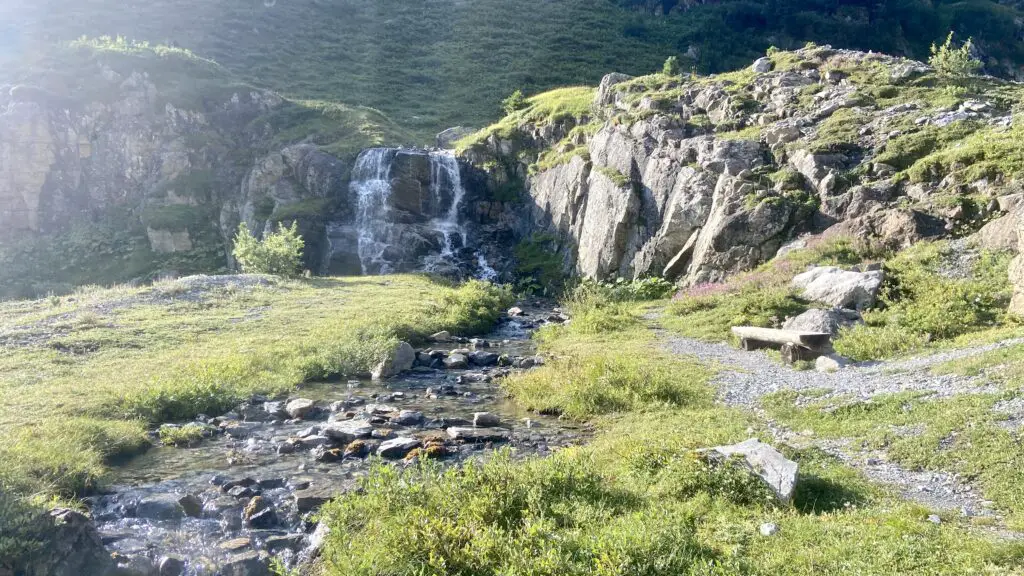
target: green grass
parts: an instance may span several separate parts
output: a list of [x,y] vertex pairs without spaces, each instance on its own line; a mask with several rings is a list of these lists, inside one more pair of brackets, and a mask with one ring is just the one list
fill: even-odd
[[[1007,524],[1016,531],[1024,528],[1024,490],[1019,481],[1019,465],[1024,455],[1014,432],[999,425],[1007,417],[991,410],[997,401],[1019,397],[1019,389],[1000,394],[967,394],[949,399],[938,399],[922,393],[904,393],[879,396],[866,401],[850,398],[805,401],[798,407],[794,404],[798,396],[795,392],[780,392],[764,400],[764,405],[770,416],[792,429],[812,429],[816,437],[852,439],[855,444],[886,451],[890,459],[909,469],[945,470],[955,472],[979,485],[984,498],[992,500],[1005,515]],[[899,433],[898,428],[920,428],[920,434]]]
[[817,241],[807,248],[793,251],[778,259],[773,260],[750,272],[737,275],[724,282],[698,285],[680,293],[668,307],[665,322],[666,327],[683,336],[712,341],[731,340],[731,327],[742,325],[778,328],[787,317],[795,316],[807,310],[812,304],[803,300],[789,286],[791,279],[811,265],[846,265],[861,262],[870,252],[848,238],[837,238],[824,241]]
[[[10,46],[33,46],[39,38],[68,42],[81,36],[120,35],[156,43],[173,42],[221,64],[247,82],[272,89],[297,100],[336,101],[378,109],[412,132],[417,143],[426,143],[438,130],[454,125],[485,126],[499,115],[499,102],[518,88],[532,94],[567,84],[596,84],[603,74],[614,70],[638,76],[660,70],[667,56],[679,56],[683,71],[719,72],[745,67],[772,44],[785,48],[801,47],[807,41],[927,58],[929,45],[954,29],[965,38],[971,36],[995,60],[1024,61],[1013,24],[1021,11],[988,1],[885,5],[871,8],[811,6],[795,0],[768,4],[733,1],[692,5],[663,17],[650,14],[652,4],[613,0],[526,1],[513,4],[499,0],[475,0],[471,5],[449,0],[409,3],[300,0],[266,6],[240,0],[218,0],[214,2],[160,0],[123,5],[89,1],[39,5],[12,6],[8,13]],[[691,46],[699,50],[696,59],[684,56]],[[666,14],[674,3],[663,2]]]
[[466,150],[485,141],[493,135],[503,138],[510,138],[522,125],[529,124],[540,127],[570,120],[577,124],[585,124],[591,114],[596,88],[581,86],[554,89],[528,98],[525,107],[505,116],[499,121],[474,134],[468,136],[457,143],[458,150]]
[[865,324],[843,332],[835,343],[836,351],[856,360],[871,360],[885,358],[919,349],[931,342],[949,340],[966,334],[998,328],[1008,322],[1006,311],[1013,290],[1006,275],[1011,254],[982,252],[965,279],[942,276],[940,269],[951,255],[947,242],[918,243],[885,263],[886,278],[877,308],[864,314]]
[[[360,489],[327,504],[320,517],[331,529],[321,561],[325,574],[372,576],[427,574],[479,575],[518,574],[696,575],[919,574],[1014,573],[1024,558],[1024,546],[980,537],[960,522],[929,523],[926,509],[903,502],[817,449],[782,449],[800,465],[800,477],[792,506],[778,506],[762,484],[734,466],[710,467],[695,453],[696,449],[767,435],[767,425],[755,414],[715,405],[707,380],[714,370],[685,359],[666,359],[652,352],[654,334],[642,323],[639,304],[607,302],[594,292],[577,293],[565,303],[574,312],[573,324],[540,332],[541,351],[557,362],[504,383],[514,396],[548,400],[568,417],[590,419],[598,433],[586,446],[563,449],[546,458],[515,459],[507,452],[445,472],[430,462],[402,470],[382,463],[360,482]],[[644,397],[644,392],[664,386],[688,391],[684,398]],[[759,524],[777,522],[781,531],[770,539],[758,535]],[[608,390],[620,390],[621,402],[587,401],[605,398]]]
[[161,426],[159,430],[159,437],[161,442],[166,445],[185,447],[194,445],[203,439],[206,435],[206,429],[203,425],[192,423],[179,426]]
[[215,289],[196,297],[174,282],[143,288],[81,290],[72,298],[11,303],[0,305],[0,332],[27,344],[5,347],[0,356],[0,459],[10,464],[0,473],[0,479],[23,492],[40,492],[71,496],[97,487],[109,459],[144,448],[146,427],[163,422],[186,420],[198,414],[222,414],[253,393],[285,394],[305,382],[367,372],[397,339],[416,340],[442,329],[471,332],[487,329],[507,302],[505,293],[476,282],[455,289],[418,277],[330,278],[305,282],[272,280],[267,286]]
[[1013,124],[1009,129],[986,128],[978,130],[969,135],[951,142],[914,163],[908,170],[908,174],[913,181],[921,181],[954,173],[961,182],[972,182],[984,178],[1012,178],[1024,171],[1024,151],[1020,144],[1024,134],[1024,125],[1019,117],[1015,117]]

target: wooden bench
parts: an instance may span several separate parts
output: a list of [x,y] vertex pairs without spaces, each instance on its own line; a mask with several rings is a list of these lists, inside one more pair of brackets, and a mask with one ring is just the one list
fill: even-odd
[[831,334],[802,332],[743,326],[732,327],[732,332],[740,339],[743,350],[751,351],[768,348],[780,350],[784,362],[790,364],[802,360],[814,360],[821,356],[832,352],[831,339]]

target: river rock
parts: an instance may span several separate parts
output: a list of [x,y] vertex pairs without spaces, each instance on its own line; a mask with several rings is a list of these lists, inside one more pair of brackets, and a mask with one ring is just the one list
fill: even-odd
[[409,452],[420,445],[419,441],[413,438],[405,437],[401,437],[383,442],[377,450],[378,455],[385,458],[402,458]]
[[473,417],[473,427],[496,427],[500,425],[501,421],[498,415],[488,412],[476,412]]
[[188,494],[178,499],[178,503],[187,517],[198,518],[202,516],[203,506],[202,500],[197,496],[193,494]]
[[438,343],[446,343],[451,341],[451,334],[447,331],[442,331],[431,335],[429,339],[433,342]]
[[481,351],[474,351],[469,356],[469,361],[474,365],[480,367],[489,367],[497,365],[499,357],[499,354],[491,352]]
[[300,398],[289,401],[284,409],[290,417],[296,419],[303,419],[312,414],[315,409],[315,401],[303,398]]
[[89,575],[106,576],[111,575],[116,567],[104,547],[101,537],[92,521],[82,513],[69,509],[60,508],[50,511],[49,517],[53,524],[48,545],[31,574],[59,576],[74,576]]
[[522,308],[518,307],[512,307],[507,311],[508,317],[518,317],[525,316],[525,313]]
[[287,551],[299,551],[305,538],[303,534],[288,534],[268,537],[265,542],[265,547],[268,552],[274,555]]
[[243,422],[230,422],[224,426],[223,431],[230,437],[236,439],[244,439],[249,437],[255,433],[261,426],[259,423]]
[[285,403],[280,401],[269,401],[263,403],[262,407],[264,412],[269,416],[273,418],[283,419],[289,416],[285,408]]
[[443,360],[444,366],[448,369],[464,369],[468,368],[468,359],[466,355],[453,353]]
[[400,426],[413,426],[422,423],[424,417],[422,412],[410,410],[403,410],[399,412],[399,414],[391,419],[393,423]]
[[220,568],[220,573],[224,576],[271,576],[271,572],[269,566],[269,554],[263,551],[252,551],[230,557]]
[[416,357],[415,349],[408,342],[399,342],[389,351],[376,367],[372,370],[371,374],[374,380],[378,380],[391,377],[411,369],[415,363]]
[[446,431],[449,437],[455,440],[467,442],[483,442],[504,441],[510,439],[510,433],[504,429],[486,428],[454,427],[449,427]]
[[344,455],[342,450],[335,448],[328,448],[324,445],[313,450],[314,461],[326,463],[341,461]]
[[218,546],[220,549],[230,553],[236,553],[247,549],[251,547],[252,543],[251,539],[247,537],[241,537],[221,542]]
[[758,439],[754,438],[735,445],[713,447],[703,452],[714,461],[723,461],[734,456],[741,457],[746,466],[772,489],[779,501],[784,504],[789,504],[792,500],[797,478],[798,465],[785,457],[771,446],[760,442]]
[[256,496],[251,499],[243,510],[242,515],[243,520],[251,527],[261,529],[266,529],[278,524],[276,512],[271,501],[263,496]]
[[136,507],[136,517],[151,520],[173,520],[181,518],[185,515],[185,511],[179,502],[179,498],[170,494],[155,495],[148,496],[139,501]]
[[325,486],[311,486],[293,493],[294,498],[297,510],[301,513],[309,512],[318,508],[327,502],[339,496],[344,493],[344,488],[336,485],[327,485]]
[[322,429],[322,433],[326,436],[342,444],[347,444],[357,439],[364,438],[369,438],[373,432],[373,427],[363,420],[350,420],[330,423]]
[[184,573],[185,567],[185,560],[181,557],[174,555],[169,555],[161,558],[158,562],[158,570],[159,576],[180,576]]
[[871,308],[874,304],[879,290],[885,277],[884,271],[879,270],[863,272],[850,271],[831,266],[822,266],[813,268],[793,278],[791,286],[802,291],[805,298],[840,308],[851,308],[859,311]]

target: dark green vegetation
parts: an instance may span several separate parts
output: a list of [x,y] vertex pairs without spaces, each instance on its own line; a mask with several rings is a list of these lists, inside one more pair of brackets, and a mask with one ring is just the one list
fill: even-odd
[[843,238],[815,242],[810,248],[792,252],[751,272],[738,275],[723,283],[696,286],[684,292],[671,304],[669,326],[683,335],[710,340],[730,340],[730,327],[740,325],[780,327],[786,318],[795,316],[814,306],[790,287],[790,280],[811,265],[849,265],[884,259],[886,278],[876,308],[864,314],[865,323],[841,333],[835,344],[836,351],[855,360],[873,360],[918,350],[934,342],[950,342],[961,336],[988,331],[1016,323],[1005,313],[1013,290],[1007,276],[1010,254],[980,251],[964,270],[956,270],[952,261],[956,256],[947,242],[924,242],[898,254],[880,253]]
[[[417,341],[438,330],[472,333],[489,328],[508,302],[506,292],[477,282],[453,288],[418,277],[362,278],[328,278],[305,282],[248,276],[236,281],[203,280],[165,282],[146,288],[83,289],[68,297],[0,304],[0,331],[4,342],[0,360],[0,512],[17,513],[24,497],[75,497],[99,487],[109,461],[147,448],[147,429],[160,423],[187,420],[198,414],[221,414],[255,393],[286,394],[303,383],[368,372],[399,339]],[[0,547],[0,564],[32,550],[32,538]],[[161,434],[165,442],[188,442],[196,430],[182,429]],[[23,519],[2,517],[5,538],[8,525]]]
[[[361,482],[364,489],[328,504],[320,516],[332,528],[323,558],[327,574],[376,576],[430,574],[477,575],[520,574],[542,575],[587,574],[617,575],[960,574],[975,573],[1012,574],[1024,558],[1024,549],[1018,544],[990,541],[956,522],[929,523],[925,509],[900,501],[817,449],[787,450],[787,455],[800,463],[801,475],[792,508],[776,505],[762,486],[734,467],[710,467],[694,454],[694,449],[742,440],[750,435],[768,437],[766,426],[753,415],[714,404],[709,381],[715,370],[688,359],[662,356],[637,303],[612,302],[588,288],[565,303],[573,312],[573,324],[541,331],[542,350],[558,362],[505,382],[514,399],[595,423],[598,433],[588,446],[562,450],[547,458],[517,461],[502,453],[484,463],[445,472],[428,463],[402,471],[382,465]],[[780,532],[769,539],[758,534],[759,524],[777,522]]]
[[255,2],[245,0],[132,2],[48,0],[5,7],[5,48],[35,50],[39,44],[107,34],[182,46],[220,63],[253,84],[329,108],[339,102],[375,107],[411,130],[420,143],[439,129],[456,124],[483,126],[500,113],[500,100],[518,88],[530,95],[560,85],[594,82],[611,70],[640,75],[661,69],[666,58],[677,55],[682,71],[716,72],[744,66],[772,45],[792,49],[808,41],[928,58],[931,43],[941,42],[952,29],[963,39],[972,36],[994,65],[1024,62],[1017,24],[1020,10],[988,0],[926,2],[915,0],[893,2],[776,0],[771,2],[732,0],[709,3],[633,0],[527,0],[516,2],[496,0],[401,2],[378,0]]

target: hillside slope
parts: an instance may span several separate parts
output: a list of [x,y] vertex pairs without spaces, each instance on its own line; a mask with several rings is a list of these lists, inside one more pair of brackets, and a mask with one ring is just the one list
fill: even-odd
[[714,73],[743,66],[770,45],[793,49],[808,41],[924,58],[931,43],[955,29],[961,37],[974,36],[993,73],[1019,75],[1024,59],[1020,10],[987,0],[925,2],[793,1],[752,2],[743,0],[701,2],[618,0],[518,0],[431,0],[420,2],[294,0],[289,2],[236,0],[117,3],[102,0],[18,2],[0,8],[6,47],[15,53],[44,44],[106,34],[182,46],[214,60],[258,87],[273,89],[292,98],[337,101],[379,108],[401,125],[413,129],[420,144],[440,129],[457,124],[482,126],[498,115],[500,99],[519,87],[532,94],[561,84],[596,83],[609,69],[635,75],[654,72],[668,55],[684,56],[684,68]]

